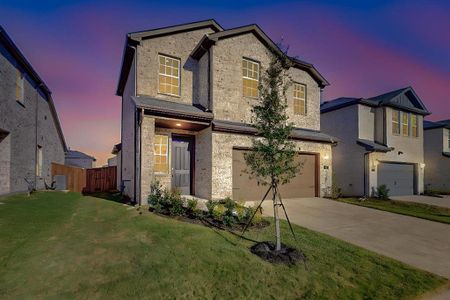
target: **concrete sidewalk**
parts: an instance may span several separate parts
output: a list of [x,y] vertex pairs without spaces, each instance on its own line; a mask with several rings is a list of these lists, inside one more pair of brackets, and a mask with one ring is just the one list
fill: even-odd
[[[413,266],[442,276],[450,279],[450,225],[382,211],[320,198],[300,198],[298,199],[288,199],[284,201],[291,222],[335,237]],[[272,215],[272,204],[270,200],[263,204],[264,214]]]
[[390,197],[392,200],[401,201],[413,202],[425,204],[438,206],[448,208],[450,208],[450,196],[446,195],[441,198],[428,196],[415,195],[411,195],[409,196],[394,196]]

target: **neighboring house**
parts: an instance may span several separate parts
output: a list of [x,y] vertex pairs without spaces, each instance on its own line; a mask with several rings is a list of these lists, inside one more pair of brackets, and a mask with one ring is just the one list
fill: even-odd
[[[122,159],[121,178],[125,186],[125,192],[141,204],[146,204],[152,181],[158,181],[167,187],[179,189],[182,194],[189,194],[208,199],[231,197],[237,200],[256,200],[262,198],[266,188],[258,185],[243,172],[245,165],[243,154],[251,145],[251,139],[256,133],[251,125],[251,108],[257,101],[259,77],[269,65],[272,52],[285,55],[256,24],[225,30],[213,20],[199,22],[127,34],[117,95],[122,96],[122,124],[121,129]],[[334,143],[331,137],[320,132],[320,91],[329,84],[311,64],[292,58],[293,67],[288,71],[294,82],[287,92],[289,118],[296,128],[291,135],[299,152],[297,159],[304,163],[301,173],[289,184],[282,187],[281,192],[284,198],[321,196],[331,187],[331,148]]]
[[438,121],[436,122],[424,121],[424,150],[426,167],[425,168],[425,188],[428,189],[444,192],[450,192],[450,119],[448,120]]
[[65,165],[70,166],[88,169],[89,168],[94,168],[96,160],[95,157],[89,155],[79,151],[73,150],[68,150],[65,154]]
[[107,159],[107,165],[108,167],[113,166],[117,166],[117,156],[113,156],[115,157],[111,157]]
[[0,27],[0,194],[26,191],[28,187],[26,180],[33,184],[39,190],[45,187],[44,181],[51,185],[51,162],[64,164],[64,152],[66,148],[64,138],[49,88],[45,84],[2,27]]
[[424,191],[424,186],[423,117],[429,113],[424,105],[412,88],[408,87],[370,98],[339,98],[332,101],[326,101],[321,106],[321,121],[323,131],[338,138],[339,144],[333,151],[333,163],[334,177],[336,186],[342,189],[342,193],[347,196],[374,196],[377,186],[386,185],[390,190],[390,195],[401,195],[418,194]]

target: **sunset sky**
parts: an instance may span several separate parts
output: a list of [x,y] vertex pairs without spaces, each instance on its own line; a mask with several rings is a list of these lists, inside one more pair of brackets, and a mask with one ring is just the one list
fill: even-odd
[[450,1],[358,1],[294,1],[175,1],[152,2],[148,1],[10,1],[0,0],[0,22],[52,91],[67,143],[70,147],[95,156],[98,160],[97,165],[103,165],[110,154],[113,144],[120,142],[120,98],[115,95],[126,32],[136,31],[212,18],[226,28],[256,23],[276,42],[283,40],[290,48],[289,53],[313,64],[331,84],[324,92],[324,100],[342,96],[370,97],[394,89],[412,86],[432,113],[428,120],[450,119]]

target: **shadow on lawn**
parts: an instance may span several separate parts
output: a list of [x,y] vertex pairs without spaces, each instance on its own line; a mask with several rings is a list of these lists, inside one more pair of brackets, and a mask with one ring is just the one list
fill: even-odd
[[89,196],[103,199],[119,203],[127,204],[131,204],[130,201],[129,197],[123,195],[118,191],[112,191],[108,192],[100,192],[88,193],[84,193],[83,196]]

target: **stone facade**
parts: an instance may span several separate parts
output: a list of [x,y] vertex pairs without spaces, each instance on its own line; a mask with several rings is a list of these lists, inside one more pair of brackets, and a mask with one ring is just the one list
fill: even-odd
[[[233,37],[218,41],[213,49],[212,62],[213,69],[212,96],[212,109],[217,119],[241,122],[247,123],[251,123],[251,108],[258,101],[257,99],[243,96],[242,63],[242,58],[247,58],[259,62],[261,75],[266,70],[271,60],[271,52],[264,46],[253,33],[247,34]],[[291,68],[287,74],[293,82],[305,84],[307,93],[306,98],[306,116],[302,115],[295,115],[293,107],[293,85],[290,86],[287,92],[288,107],[287,112],[290,120],[296,127],[320,130],[320,89],[317,83],[309,74],[302,70],[295,68]]]
[[[172,184],[172,169],[170,165],[167,174],[157,174],[153,172],[153,140],[155,134],[169,135],[169,165],[171,161],[171,151],[172,135],[178,133],[193,136],[195,140],[195,170],[193,174],[195,196],[216,199],[232,195],[232,149],[237,146],[244,147],[251,146],[251,136],[215,132],[210,123],[201,125],[194,131],[159,127],[157,123],[178,118],[144,112],[137,107],[131,97],[135,95],[148,97],[191,105],[199,104],[213,113],[215,120],[251,123],[251,107],[256,103],[257,99],[242,97],[242,58],[249,58],[260,62],[262,72],[268,67],[271,57],[271,53],[254,33],[243,34],[219,40],[200,57],[196,59],[190,56],[192,52],[206,34],[214,33],[212,28],[204,28],[179,31],[174,27],[175,33],[148,37],[140,37],[122,97],[122,180],[128,180],[126,192],[133,198],[135,179],[137,183],[136,200],[141,204],[146,204],[152,181],[157,180],[169,189]],[[307,85],[307,116],[293,114],[293,86],[287,91],[288,115],[295,126],[312,130],[320,130],[320,86],[307,72],[297,68],[290,68],[289,74],[293,81]],[[180,97],[158,93],[158,75],[159,65],[158,54],[179,58],[181,63],[180,75]],[[331,144],[298,141],[298,151],[313,152],[320,155],[320,189],[322,196],[324,189],[331,187],[331,164],[322,158],[326,157],[331,161]]]
[[[28,186],[25,179],[35,182],[36,188],[40,189],[44,188],[44,181],[50,184],[52,180],[51,175],[51,162],[64,164],[64,143],[58,132],[57,125],[58,120],[54,119],[49,98],[41,90],[29,74],[22,68],[20,64],[4,46],[0,43],[0,132],[3,132],[0,142],[0,194],[26,191]],[[24,96],[22,102],[16,101],[15,89],[17,69],[24,73]],[[42,148],[42,176],[36,176],[36,159],[38,146]]]
[[[225,197],[232,197],[232,151],[234,147],[250,147],[252,139],[250,136],[235,134],[213,132],[212,137],[212,182],[211,199],[221,199]],[[319,165],[320,196],[324,196],[327,190],[331,188],[331,176],[332,172],[331,163],[332,158],[331,145],[311,142],[296,141],[296,150],[300,152],[316,153],[320,154]]]

